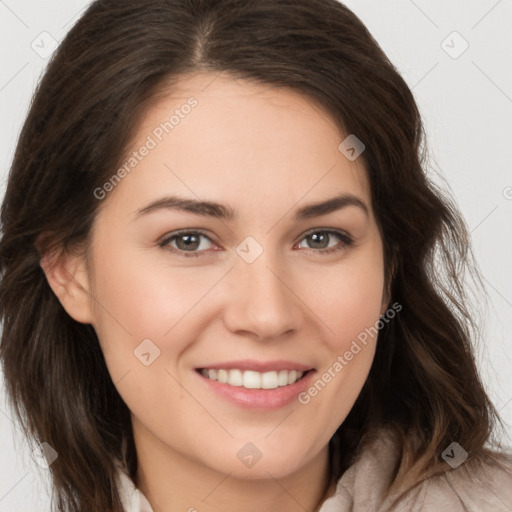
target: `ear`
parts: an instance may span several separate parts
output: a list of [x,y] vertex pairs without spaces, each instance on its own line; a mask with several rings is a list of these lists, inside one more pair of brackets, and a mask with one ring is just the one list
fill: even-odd
[[46,278],[51,288],[68,314],[75,320],[82,323],[92,324],[92,313],[91,302],[92,298],[89,291],[89,280],[84,257],[80,255],[59,250],[45,253],[40,260],[40,264],[46,276]]

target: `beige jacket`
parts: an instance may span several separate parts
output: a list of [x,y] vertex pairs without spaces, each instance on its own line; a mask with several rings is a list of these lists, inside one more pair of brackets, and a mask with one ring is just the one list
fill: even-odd
[[[384,500],[382,498],[384,490],[391,478],[397,461],[398,451],[391,435],[384,433],[362,451],[354,463],[339,479],[335,493],[324,502],[319,512],[512,512],[512,469],[508,472],[488,467],[483,470],[475,470],[470,463],[464,463],[453,470],[447,463],[447,471],[441,475],[432,477],[415,486],[397,500],[395,494]],[[134,486],[133,482],[125,472],[120,470],[119,475],[119,487],[126,512],[153,512],[149,503],[142,493]]]

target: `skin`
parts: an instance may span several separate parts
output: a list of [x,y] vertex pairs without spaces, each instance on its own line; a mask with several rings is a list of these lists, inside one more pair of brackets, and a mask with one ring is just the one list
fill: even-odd
[[[103,200],[92,230],[88,255],[68,254],[44,258],[41,263],[56,295],[74,320],[94,325],[114,384],[131,411],[139,466],[136,483],[156,511],[316,511],[335,488],[329,480],[328,441],[350,411],[366,379],[375,353],[374,338],[306,406],[295,401],[278,410],[258,411],[239,407],[210,391],[194,369],[219,362],[241,359],[268,361],[286,359],[309,365],[322,375],[366,328],[374,325],[387,308],[382,241],[372,208],[368,177],[361,158],[351,162],[337,148],[345,137],[322,108],[290,89],[263,86],[228,76],[197,73],[183,76],[177,86],[150,106],[137,130],[129,153],[141,147],[155,128],[193,95],[199,103]],[[143,215],[136,215],[146,205],[169,194],[221,203],[236,210],[236,220],[219,219],[171,209],[159,209]],[[367,205],[368,214],[355,205],[321,216],[295,222],[292,215],[300,207],[346,193],[356,196]],[[184,245],[158,246],[159,239],[180,229],[203,230],[198,257],[186,257]],[[333,233],[324,245],[340,249],[329,254],[306,235],[323,230],[339,230],[353,238],[353,245],[347,245]],[[133,353],[143,339],[151,339],[161,354],[147,367]],[[253,263],[246,262],[235,250],[250,235],[264,251]],[[249,441],[261,451],[261,459],[250,468],[241,463],[236,453]]]

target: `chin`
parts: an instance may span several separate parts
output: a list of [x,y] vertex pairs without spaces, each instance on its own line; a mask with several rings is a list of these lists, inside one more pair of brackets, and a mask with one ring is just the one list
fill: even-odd
[[[300,445],[292,444],[286,446],[287,451],[257,441],[253,443],[237,443],[234,449],[229,448],[222,453],[218,454],[216,460],[205,461],[212,469],[225,474],[231,474],[231,477],[243,480],[253,480],[273,478],[283,478],[294,473],[309,462],[315,455],[311,457],[300,449]],[[285,446],[283,442],[280,447]]]

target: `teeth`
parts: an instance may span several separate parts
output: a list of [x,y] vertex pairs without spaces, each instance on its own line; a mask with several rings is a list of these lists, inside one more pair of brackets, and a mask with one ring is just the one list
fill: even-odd
[[217,380],[221,383],[227,383],[229,379],[229,375],[228,371],[224,370],[218,370],[217,375]]
[[243,371],[236,369],[227,370],[223,369],[216,370],[212,369],[202,369],[201,373],[203,376],[216,381],[238,387],[244,387],[248,389],[273,389],[295,383],[303,376],[304,372],[293,370],[285,370],[265,372],[263,373],[249,370]]
[[274,389],[278,387],[279,383],[278,375],[276,371],[272,372],[267,372],[262,374],[261,377],[261,388],[264,389]]
[[233,386],[239,387],[243,385],[243,373],[239,370],[233,369],[228,371],[228,379],[227,383]]
[[243,387],[250,389],[261,389],[261,380],[262,374],[258,372],[252,371],[243,371]]
[[286,386],[288,383],[288,371],[286,370],[281,370],[279,373],[277,378],[278,382],[278,386]]

